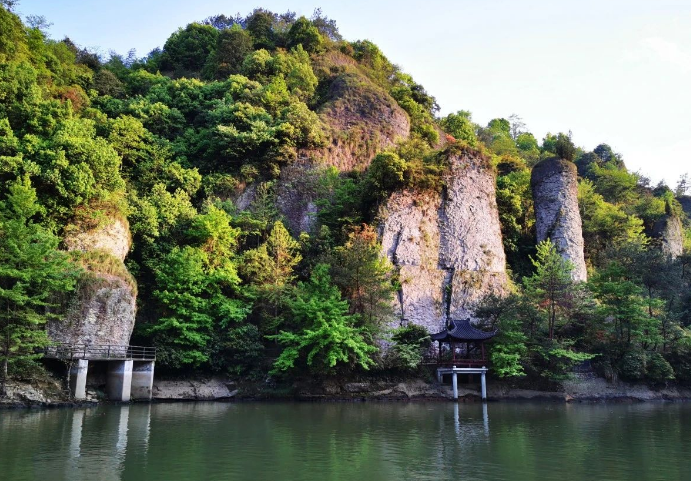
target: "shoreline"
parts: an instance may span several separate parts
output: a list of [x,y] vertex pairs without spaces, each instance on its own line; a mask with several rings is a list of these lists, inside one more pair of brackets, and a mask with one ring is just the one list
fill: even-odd
[[[239,383],[227,378],[210,377],[197,379],[158,379],[154,383],[152,403],[211,401],[224,402],[423,402],[453,402],[451,386],[418,379],[412,379],[395,381],[371,380],[357,382],[329,380],[295,383],[291,385],[272,385],[265,382]],[[595,403],[684,402],[691,402],[691,386],[671,385],[660,387],[620,382],[609,382],[593,375],[561,382],[554,390],[538,389],[492,378],[488,384],[488,402]],[[67,400],[64,392],[56,389],[57,381],[49,383],[22,383],[14,382],[8,385],[10,396],[0,400],[0,410],[9,409],[70,408],[92,407],[105,404],[121,404],[102,399],[99,392],[89,388],[89,399],[82,401]],[[481,402],[479,387],[473,384],[461,384],[458,390],[458,403]],[[139,404],[148,401],[132,401]]]

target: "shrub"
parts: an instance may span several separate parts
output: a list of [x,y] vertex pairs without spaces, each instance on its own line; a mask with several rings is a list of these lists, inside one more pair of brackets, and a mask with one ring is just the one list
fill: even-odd
[[419,367],[423,359],[424,353],[429,349],[430,341],[430,337],[427,331],[424,327],[412,324],[408,326],[399,328],[393,331],[392,340],[394,343],[386,354],[385,361],[386,366],[393,369],[405,371],[414,371]]
[[641,351],[627,351],[619,362],[618,365],[619,374],[623,379],[631,381],[637,381],[642,380],[645,376],[645,353]]
[[646,370],[646,378],[656,383],[663,383],[675,378],[675,374],[673,369],[669,362],[659,353],[654,352],[647,355]]
[[566,160],[573,161],[576,152],[576,148],[571,140],[570,136],[562,133],[559,133],[557,137],[555,148],[556,150],[556,154],[562,159]]

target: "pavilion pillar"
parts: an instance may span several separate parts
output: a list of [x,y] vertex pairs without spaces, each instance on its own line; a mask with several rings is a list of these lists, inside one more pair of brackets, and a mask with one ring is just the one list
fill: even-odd
[[486,370],[484,366],[483,365],[483,370],[481,374],[481,396],[483,401],[487,401],[486,380]]
[[454,364],[452,371],[452,377],[453,395],[453,399],[456,400],[458,399],[458,387],[457,376],[456,367]]

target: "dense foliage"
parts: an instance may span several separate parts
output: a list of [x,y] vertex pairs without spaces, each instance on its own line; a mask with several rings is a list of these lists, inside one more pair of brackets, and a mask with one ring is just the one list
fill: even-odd
[[[429,343],[421,328],[411,325],[389,333],[396,282],[394,269],[382,255],[375,227],[377,209],[392,191],[404,188],[442,190],[446,159],[439,149],[445,143],[482,151],[497,170],[497,196],[505,250],[517,288],[507,299],[488,299],[478,313],[501,330],[491,356],[499,376],[540,375],[555,379],[564,378],[575,364],[591,359],[604,373],[634,380],[691,380],[691,298],[689,294],[689,221],[676,197],[688,194],[688,179],[682,179],[676,192],[627,171],[623,159],[604,143],[589,152],[574,146],[569,133],[549,134],[539,143],[517,115],[478,126],[466,110],[439,119],[435,99],[383,55],[371,41],[343,41],[334,22],[318,10],[310,19],[258,9],[245,17],[217,15],[174,31],[161,47],[142,58],[112,54],[107,58],[77,46],[71,39],[53,40],[40,27],[24,25],[5,3],[0,9],[0,248],[0,346],[5,366],[35,357],[35,349],[47,342],[43,326],[50,315],[61,315],[59,299],[67,298],[78,274],[77,264],[69,262],[59,241],[72,229],[113,217],[128,219],[134,243],[126,265],[139,284],[137,340],[158,346],[160,367],[171,372],[198,370],[248,375],[328,374],[376,368],[412,372],[420,365]],[[336,79],[370,99],[385,94],[406,113],[412,135],[376,155],[366,171],[340,172],[334,168],[315,169],[309,181],[315,193],[315,227],[310,235],[290,230],[278,207],[278,180],[287,167],[341,140],[320,114],[325,105],[334,110],[330,90]],[[548,242],[536,246],[529,170],[540,160],[555,156],[574,161],[579,171],[579,199],[591,281],[583,286],[572,282],[566,265]],[[679,218],[687,232],[686,252],[675,259],[661,253],[654,236],[659,220]],[[254,196],[249,208],[242,198],[248,191]]]

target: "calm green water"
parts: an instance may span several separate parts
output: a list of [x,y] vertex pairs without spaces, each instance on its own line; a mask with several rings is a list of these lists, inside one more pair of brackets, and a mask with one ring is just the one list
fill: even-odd
[[183,403],[30,411],[0,411],[0,480],[82,481],[133,480],[307,480],[516,480],[654,480],[691,481],[691,404],[590,405],[524,404],[456,405],[452,403],[278,404]]

